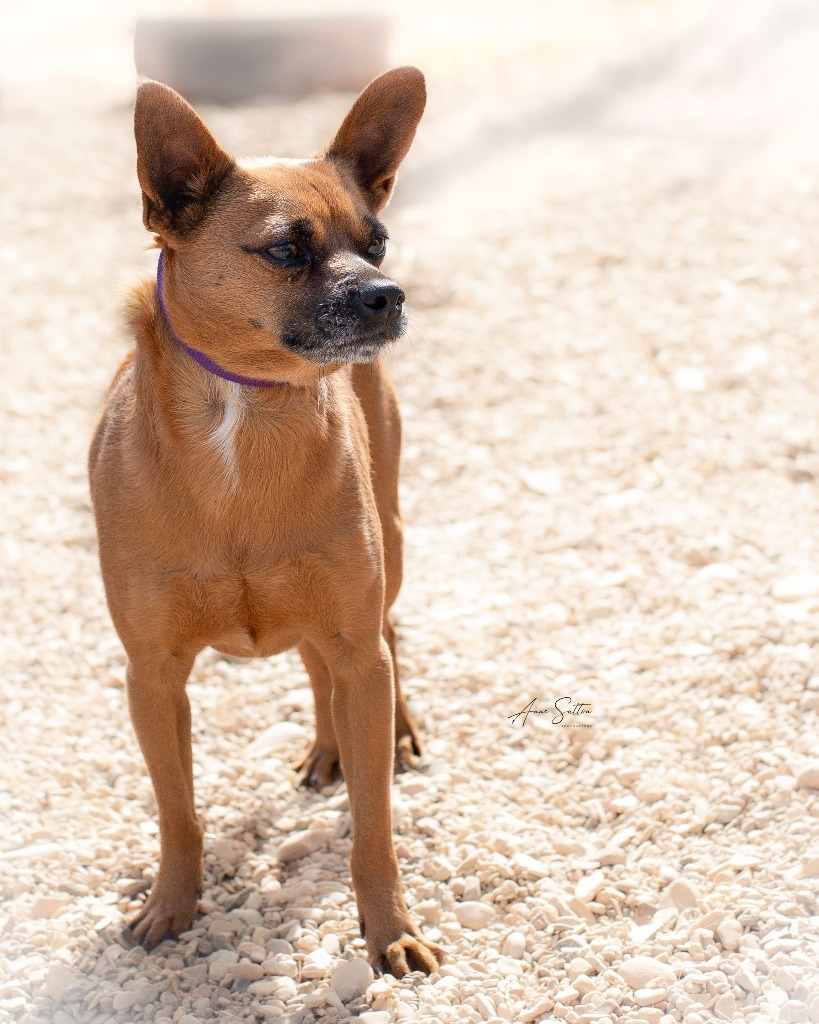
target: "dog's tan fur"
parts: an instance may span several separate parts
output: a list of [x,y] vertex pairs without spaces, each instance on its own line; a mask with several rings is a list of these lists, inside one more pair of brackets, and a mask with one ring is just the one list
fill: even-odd
[[[371,962],[400,976],[410,969],[434,970],[442,955],[414,926],[403,899],[391,830],[390,789],[394,759],[411,763],[420,751],[417,731],[399,689],[390,611],[402,581],[402,532],[398,501],[400,422],[395,394],[382,362],[315,361],[283,343],[287,323],[305,324],[329,290],[345,285],[354,303],[356,282],[386,281],[366,253],[372,237],[372,217],[390,197],[397,169],[409,148],[425,102],[423,78],[415,68],[399,68],[376,79],[359,98],[323,156],[307,161],[262,160],[239,165],[220,148],[193,110],[173,91],[155,82],[141,85],[134,114],[145,226],[155,234],[166,261],[164,296],[173,332],[161,312],[154,280],[133,289],[127,309],[137,344],[116,375],[91,446],[90,473],[103,576],[110,612],[128,656],[127,687],[132,720],[151,775],[160,812],[161,856],[157,880],[132,932],[149,946],[190,927],[202,876],[202,834],[194,804],[189,703],[184,688],[196,654],[208,645],[229,655],[266,657],[297,645],[310,676],[316,707],[316,739],[302,766],[305,781],[321,787],[345,773],[353,822],[352,877]],[[309,220],[311,252],[322,254],[308,267],[273,266],[257,253],[281,223]],[[231,383],[201,368],[174,340],[174,334],[233,373],[287,383],[265,389]],[[360,345],[345,326],[341,345]]]

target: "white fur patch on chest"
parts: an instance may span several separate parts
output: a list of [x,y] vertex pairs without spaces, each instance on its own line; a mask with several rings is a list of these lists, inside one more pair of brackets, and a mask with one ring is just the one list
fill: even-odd
[[242,385],[229,381],[224,383],[224,403],[221,420],[211,431],[208,442],[223,462],[233,485],[237,483],[239,478],[236,454],[236,436],[244,414],[245,404]]

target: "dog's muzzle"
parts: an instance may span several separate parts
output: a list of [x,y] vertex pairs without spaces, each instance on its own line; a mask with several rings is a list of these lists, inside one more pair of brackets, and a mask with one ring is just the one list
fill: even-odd
[[284,345],[316,363],[323,364],[334,362],[370,362],[376,358],[383,347],[403,334],[406,322],[403,308],[405,297],[403,290],[395,283],[381,276],[362,281],[352,278],[347,278],[338,283],[328,299],[320,303],[316,309],[313,331],[296,330],[285,333]]

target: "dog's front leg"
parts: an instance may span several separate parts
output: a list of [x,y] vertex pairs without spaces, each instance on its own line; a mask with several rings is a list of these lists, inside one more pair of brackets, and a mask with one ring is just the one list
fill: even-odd
[[188,928],[195,914],[202,875],[202,831],[194,809],[190,707],[185,688],[194,657],[168,654],[165,658],[144,654],[130,660],[127,677],[127,689],[131,717],[152,781],[159,811],[161,852],[159,872],[149,897],[141,911],[131,923],[132,935],[150,949],[168,936],[176,937]]
[[332,710],[351,807],[353,834],[351,872],[357,899],[362,931],[367,943],[370,963],[399,977],[413,970],[432,972],[443,959],[443,951],[423,938],[409,915],[402,893],[392,834],[390,796],[393,767],[394,733],[394,686],[391,655],[386,641],[382,637],[366,655],[349,652],[330,661],[333,683]]

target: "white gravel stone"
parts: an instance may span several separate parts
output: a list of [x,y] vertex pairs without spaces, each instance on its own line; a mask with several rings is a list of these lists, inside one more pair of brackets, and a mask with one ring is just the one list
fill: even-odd
[[582,957],[575,957],[569,963],[566,968],[569,979],[574,983],[580,976],[595,974],[594,966],[586,959]]
[[741,964],[734,977],[734,979],[741,988],[746,991],[752,993],[756,993],[760,991],[760,984],[751,961],[746,960]]
[[249,746],[247,750],[248,756],[252,758],[266,757],[271,753],[278,750],[294,746],[307,738],[308,734],[304,726],[294,722],[280,722],[271,726],[258,736]]
[[520,931],[513,931],[505,938],[501,948],[504,955],[518,959],[522,957],[526,950],[526,937]]
[[454,867],[448,859],[443,857],[436,857],[426,861],[422,871],[426,877],[441,881],[446,881],[450,879],[454,873]]
[[543,995],[533,1001],[520,1015],[521,1024],[527,1024],[535,1020],[543,1014],[551,1011],[554,1006],[554,997],[549,995]]
[[250,984],[247,991],[252,995],[259,996],[273,996],[285,1002],[294,997],[298,991],[298,987],[295,981],[288,977],[278,977],[256,981]]
[[518,959],[512,957],[502,956],[495,962],[494,967],[497,973],[505,977],[520,976],[524,970],[524,966],[520,963]]
[[692,883],[684,879],[680,878],[673,881],[668,887],[667,891],[668,895],[677,907],[681,909],[688,907],[693,907],[697,905],[700,899],[700,893],[696,886]]
[[549,866],[544,862],[539,861],[530,855],[523,853],[516,853],[512,859],[515,867],[523,878],[538,879],[548,877],[550,873]]
[[481,993],[477,993],[474,998],[475,1005],[481,1016],[480,1020],[487,1021],[496,1016],[496,1009],[495,1005],[489,997]]
[[45,988],[48,996],[56,1002],[61,1002],[69,988],[77,983],[78,979],[74,972],[69,968],[61,964],[53,964],[49,968],[45,983]]
[[31,910],[31,915],[32,919],[46,919],[51,918],[60,913],[66,906],[70,906],[71,902],[69,899],[57,898],[38,898],[33,904]]
[[277,860],[282,863],[300,859],[319,849],[326,847],[329,839],[328,830],[321,828],[302,830],[294,833],[281,843],[276,852]]
[[331,985],[343,1003],[348,1003],[364,993],[374,979],[374,974],[372,968],[366,960],[360,957],[356,957],[342,963],[334,972],[330,980]]
[[229,950],[219,950],[210,955],[208,965],[208,975],[209,979],[215,982],[219,982],[229,976],[233,966],[238,963],[239,955],[235,951]]
[[435,900],[426,900],[415,905],[413,911],[423,923],[437,926],[440,921],[440,904]]
[[127,1010],[138,1002],[137,996],[135,992],[131,990],[123,990],[115,993],[112,998],[112,1006],[114,1010],[118,1012],[123,1010]]
[[810,571],[802,571],[782,578],[776,581],[772,588],[772,595],[777,600],[785,602],[795,602],[819,596],[819,573]]
[[634,999],[638,1006],[651,1006],[666,1001],[667,997],[667,990],[664,988],[641,988],[634,991]]
[[670,983],[677,979],[674,970],[668,965],[652,957],[644,956],[636,956],[625,961],[617,967],[617,972],[628,985],[634,990],[646,988],[653,982],[659,981]]
[[296,977],[298,973],[298,965],[293,956],[281,953],[276,953],[263,961],[262,966],[265,975],[276,976]]
[[808,765],[800,771],[796,779],[796,788],[819,789],[819,762]]
[[320,948],[308,954],[302,965],[301,974],[303,978],[311,979],[324,977],[327,975],[334,963],[334,958],[324,948]]
[[492,904],[474,901],[469,901],[462,903],[456,904],[453,909],[458,920],[462,927],[475,930],[486,928],[496,916],[496,912]]
[[579,900],[587,901],[593,898],[599,890],[605,883],[606,878],[603,871],[598,870],[592,872],[579,880],[575,887],[575,895]]
[[733,951],[739,948],[739,946],[743,931],[742,927],[733,916],[727,916],[717,927],[715,933],[723,948],[729,951]]
[[264,975],[264,971],[261,964],[250,962],[240,962],[233,965],[229,970],[229,976],[235,980],[238,979],[253,981],[261,979]]

